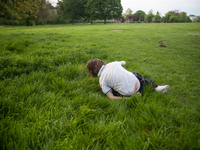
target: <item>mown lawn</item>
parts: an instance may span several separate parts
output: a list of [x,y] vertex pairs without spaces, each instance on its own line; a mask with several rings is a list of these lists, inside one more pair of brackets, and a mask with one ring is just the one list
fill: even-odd
[[[178,24],[171,24],[94,24],[93,25],[85,24],[45,26],[23,27],[12,27],[8,26],[0,28],[0,149],[19,149],[23,150],[44,149],[48,150],[55,149],[79,149],[83,150],[90,149],[108,150],[159,149],[190,149],[195,150],[200,148],[200,77],[200,24],[196,23]],[[169,93],[163,94],[154,92],[148,87],[141,97],[134,95],[128,100],[123,99],[111,101],[103,94],[98,83],[98,78],[91,78],[88,74],[85,66],[87,61],[96,58],[102,59],[106,62],[125,60],[127,64],[125,68],[130,71],[139,72],[144,76],[154,81],[159,85],[169,84],[171,87]]]

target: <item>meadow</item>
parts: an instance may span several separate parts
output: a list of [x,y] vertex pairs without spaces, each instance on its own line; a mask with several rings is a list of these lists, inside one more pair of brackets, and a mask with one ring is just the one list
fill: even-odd
[[[55,150],[70,149],[85,150],[89,149],[98,150],[123,150],[172,149],[196,150],[200,148],[200,77],[200,24],[196,23],[175,24],[163,23],[153,24],[98,24],[52,25],[27,27],[17,26],[5,26],[0,28],[0,149],[9,150],[15,149],[26,150]],[[124,60],[127,64],[124,66],[127,70],[139,73],[160,85],[170,84],[170,91],[166,94],[153,92],[151,88],[147,87],[141,97],[134,95],[129,99],[113,100],[109,100],[102,92],[98,82],[98,78],[93,78],[88,75],[87,70],[85,66],[87,61],[96,58],[103,59],[106,63],[113,61],[119,61]]]

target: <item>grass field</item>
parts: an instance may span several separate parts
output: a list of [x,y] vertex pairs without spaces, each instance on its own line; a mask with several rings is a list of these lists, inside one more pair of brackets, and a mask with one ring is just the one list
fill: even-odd
[[[87,24],[45,26],[23,27],[4,27],[0,28],[0,149],[10,150],[14,149],[27,150],[53,150],[71,149],[84,150],[88,149],[101,150],[127,150],[140,149],[144,150],[151,149],[174,149],[195,150],[200,149],[200,80],[200,24],[189,24],[95,24],[91,25]],[[160,85],[170,84],[171,88],[168,94],[162,94],[153,92],[148,86],[141,97],[134,95],[128,100],[123,99],[110,101],[103,93],[98,83],[98,78],[91,78],[88,74],[85,66],[88,60],[98,58],[102,59],[106,62],[125,60],[128,63],[124,67],[130,71],[138,72]]]

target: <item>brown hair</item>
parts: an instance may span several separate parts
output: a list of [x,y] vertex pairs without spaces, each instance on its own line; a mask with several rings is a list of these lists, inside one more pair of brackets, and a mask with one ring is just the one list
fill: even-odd
[[86,65],[87,69],[88,72],[91,77],[97,77],[99,71],[104,64],[105,66],[105,62],[99,59],[93,59],[95,60],[90,59],[92,60],[88,61]]

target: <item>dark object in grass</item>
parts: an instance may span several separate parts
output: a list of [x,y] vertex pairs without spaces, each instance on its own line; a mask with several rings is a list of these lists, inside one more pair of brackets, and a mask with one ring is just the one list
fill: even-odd
[[158,43],[160,44],[159,47],[165,47],[167,46],[163,44],[163,41],[159,41]]

